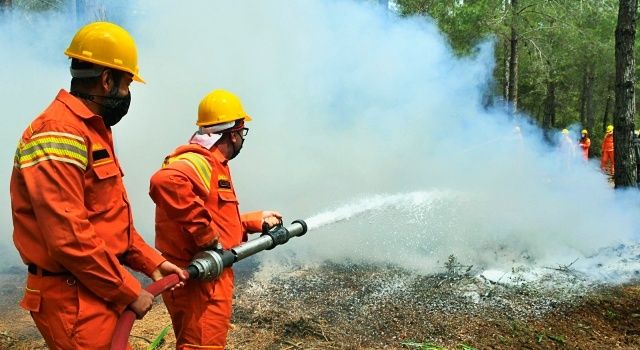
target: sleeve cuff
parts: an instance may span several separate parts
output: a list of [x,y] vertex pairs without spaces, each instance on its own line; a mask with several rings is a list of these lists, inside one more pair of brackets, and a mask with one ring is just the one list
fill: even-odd
[[262,232],[263,215],[263,211],[255,211],[253,212],[249,212],[241,215],[241,219],[245,232]]
[[153,253],[148,256],[149,264],[150,265],[145,264],[145,269],[144,273],[148,275],[146,276],[151,276],[151,275],[161,264],[167,260],[167,259],[162,256],[158,252],[154,251]]
[[125,278],[124,282],[116,291],[110,300],[106,299],[120,307],[128,305],[137,299],[140,294],[142,288],[140,284],[131,274],[127,274]]
[[152,247],[145,244],[138,247],[139,252],[138,252],[136,261],[128,261],[128,265],[150,277],[154,270],[161,264],[167,260],[159,252]]

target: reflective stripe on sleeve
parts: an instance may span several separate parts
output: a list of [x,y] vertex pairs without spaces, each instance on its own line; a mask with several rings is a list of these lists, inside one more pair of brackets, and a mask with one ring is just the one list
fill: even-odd
[[191,152],[187,152],[174,157],[168,158],[163,167],[165,167],[170,164],[176,161],[185,161],[189,166],[193,168],[198,176],[202,182],[207,191],[211,190],[210,189],[211,175],[212,171],[211,167],[204,157],[196,153]]
[[45,132],[43,133],[35,134],[26,142],[20,144],[15,158],[18,168],[23,169],[35,165],[43,161],[60,161],[76,165],[84,171],[88,166],[87,148],[82,138],[76,135],[59,132]]

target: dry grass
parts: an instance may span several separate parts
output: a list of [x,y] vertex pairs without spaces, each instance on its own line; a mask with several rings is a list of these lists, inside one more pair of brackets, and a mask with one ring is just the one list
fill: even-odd
[[[239,278],[235,303],[234,324],[229,336],[228,349],[282,350],[307,349],[403,349],[416,348],[401,345],[408,342],[435,344],[446,349],[460,349],[462,343],[480,349],[640,349],[640,286],[635,284],[586,290],[576,283],[567,283],[569,287],[551,290],[536,285],[511,287],[494,284],[464,275],[419,276],[389,267],[327,265],[314,269],[292,272],[263,283],[249,278]],[[1,295],[2,311],[0,319],[0,349],[46,349],[28,314],[14,306],[19,292],[8,292]],[[144,349],[170,321],[165,309],[159,300],[148,316],[134,327],[131,342],[135,349]],[[173,349],[176,343],[171,330],[160,349]]]

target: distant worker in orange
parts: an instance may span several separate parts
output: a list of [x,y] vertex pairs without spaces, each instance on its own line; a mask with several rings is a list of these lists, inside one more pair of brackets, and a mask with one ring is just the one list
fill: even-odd
[[[150,181],[150,195],[156,205],[156,246],[168,260],[181,267],[186,267],[194,255],[201,251],[218,247],[228,249],[238,245],[247,240],[247,233],[261,231],[264,223],[270,228],[281,223],[281,214],[274,211],[258,211],[240,215],[237,197],[228,162],[239,154],[249,130],[244,123],[252,120],[245,112],[238,97],[226,90],[214,90],[203,98],[198,109],[198,130],[191,138],[188,144],[180,146],[165,158],[162,168],[153,175]],[[183,288],[163,293],[163,299],[171,317],[178,349],[224,349],[232,312],[232,299],[234,280],[233,270],[227,267],[216,281],[192,281]]]
[[20,305],[29,312],[49,349],[108,349],[119,314],[128,306],[141,318],[152,307],[153,296],[142,289],[140,284],[123,264],[156,279],[167,273],[179,273],[186,277],[177,266],[169,262],[144,241],[133,226],[131,210],[123,182],[120,164],[115,154],[111,128],[127,113],[130,100],[129,84],[134,80],[143,81],[138,74],[137,53],[133,39],[124,29],[112,23],[96,22],[85,26],[78,31],[65,52],[71,59],[71,92],[62,89],[50,105],[23,132],[16,151],[10,185],[14,243],[28,269],[25,293]]
[[579,141],[579,145],[581,149],[583,157],[584,160],[587,161],[589,156],[589,150],[591,143],[590,139],[588,136],[588,131],[584,128],[581,132],[581,137]]
[[606,133],[603,140],[602,147],[601,167],[602,171],[611,176],[615,175],[614,174],[614,140],[613,133],[614,129],[613,125],[608,125],[606,128]]

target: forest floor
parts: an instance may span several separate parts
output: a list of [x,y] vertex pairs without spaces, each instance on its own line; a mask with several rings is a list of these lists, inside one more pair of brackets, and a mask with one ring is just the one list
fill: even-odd
[[[569,270],[559,271],[552,277],[532,283],[505,284],[453,269],[438,275],[422,276],[392,267],[326,264],[313,268],[282,271],[268,278],[238,272],[232,328],[227,349],[295,350],[300,349],[620,349],[640,349],[640,282],[612,286],[587,284]],[[22,293],[24,275],[22,269],[12,268],[0,273],[0,349],[47,349],[27,313],[15,306]],[[159,299],[150,313],[135,325],[130,341],[135,349],[146,349],[171,320]],[[174,331],[169,331],[159,349],[171,349],[175,347]]]

